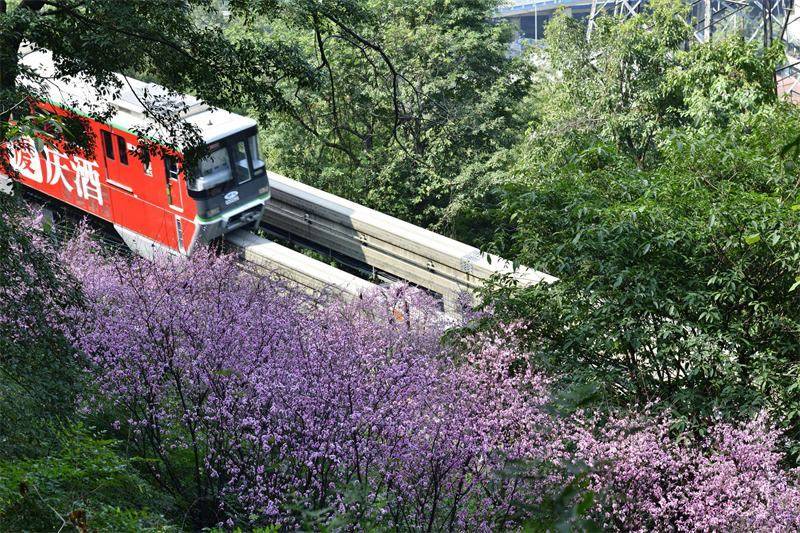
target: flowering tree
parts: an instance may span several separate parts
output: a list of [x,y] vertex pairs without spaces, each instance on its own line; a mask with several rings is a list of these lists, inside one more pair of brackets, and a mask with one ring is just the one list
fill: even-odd
[[740,426],[719,421],[710,427],[704,439],[675,439],[666,418],[647,419],[641,416],[626,420],[618,418],[602,426],[577,432],[575,436],[580,457],[594,467],[591,477],[591,487],[601,495],[598,513],[601,520],[616,530],[641,531],[665,530],[696,531],[796,531],[800,526],[800,494],[796,474],[782,470],[780,466],[782,455],[777,452],[780,434],[761,416]]
[[327,521],[334,517],[366,524],[378,521],[412,529],[443,529],[497,525],[512,516],[511,500],[524,494],[520,482],[499,482],[495,476],[506,459],[543,457],[546,444],[541,426],[552,425],[542,408],[547,400],[545,379],[524,367],[511,376],[507,370],[517,356],[497,339],[479,337],[463,364],[455,364],[438,341],[444,326],[432,300],[403,287],[353,304],[319,304],[273,281],[244,277],[233,260],[201,252],[190,260],[122,261],[84,252],[89,243],[76,241],[63,255],[84,284],[89,306],[75,311],[75,345],[85,353],[97,382],[97,394],[111,401],[120,431],[127,432],[162,487],[191,507],[196,524],[211,524],[229,519],[294,523],[319,510]]
[[[65,248],[61,258],[82,282],[88,305],[72,310],[73,343],[84,353],[97,390],[86,401],[87,408],[112,414],[117,429],[146,461],[153,479],[187,508],[195,526],[219,523],[250,525],[384,527],[415,530],[498,529],[537,515],[536,507],[571,479],[568,464],[580,461],[590,465],[588,489],[597,494],[589,514],[599,522],[617,530],[682,529],[788,530],[800,526],[800,492],[793,475],[781,469],[776,434],[762,418],[742,427],[721,423],[710,428],[706,441],[675,441],[666,420],[612,416],[601,424],[592,417],[553,417],[548,382],[510,340],[514,327],[492,334],[472,334],[456,347],[439,342],[447,324],[424,294],[399,286],[349,304],[311,299],[280,283],[243,275],[233,259],[201,251],[189,260],[164,259],[153,263],[103,256],[82,236]],[[511,461],[537,466],[517,476],[502,475]]]
[[46,245],[45,237],[39,232],[31,231],[31,219],[16,199],[0,193],[0,456],[9,457],[40,446],[45,434],[50,432],[48,425],[56,417],[71,411],[75,370],[72,349],[60,331],[65,322],[64,308],[76,306],[80,300],[77,285],[68,272],[58,269],[54,261],[55,254]]

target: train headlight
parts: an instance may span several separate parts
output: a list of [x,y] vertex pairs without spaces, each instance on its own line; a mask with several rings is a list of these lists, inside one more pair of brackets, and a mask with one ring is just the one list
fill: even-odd
[[258,194],[265,194],[269,192],[269,187],[268,185],[258,189]]
[[207,215],[208,216],[213,216],[217,215],[220,211],[219,207],[208,210]]

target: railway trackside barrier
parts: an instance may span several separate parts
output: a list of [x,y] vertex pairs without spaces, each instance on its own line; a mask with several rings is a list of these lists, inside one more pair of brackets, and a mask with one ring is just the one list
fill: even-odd
[[491,277],[498,274],[510,274],[522,287],[542,282],[551,283],[558,279],[552,276],[526,267],[514,268],[511,262],[494,255],[481,253],[478,249],[275,173],[270,172],[269,177],[272,194],[261,223],[268,230],[275,228],[282,234],[323,247],[442,295],[446,307],[453,305],[459,294],[466,291],[472,293]]
[[263,238],[244,230],[237,230],[226,235],[226,239],[229,244],[238,249],[245,268],[259,274],[275,274],[297,284],[307,292],[316,294],[329,293],[346,300],[356,298],[377,288],[375,284]]

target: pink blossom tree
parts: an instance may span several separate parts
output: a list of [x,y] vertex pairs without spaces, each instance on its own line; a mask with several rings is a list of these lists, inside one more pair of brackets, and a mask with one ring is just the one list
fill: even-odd
[[[194,525],[275,523],[287,527],[383,527],[417,530],[491,530],[541,518],[539,506],[572,480],[569,464],[586,463],[594,504],[587,512],[598,523],[613,530],[793,530],[800,527],[800,491],[793,473],[780,467],[779,436],[763,418],[741,425],[721,422],[711,427],[705,440],[674,438],[667,419],[642,415],[580,416],[556,417],[549,408],[551,382],[528,363],[529,359],[513,342],[514,326],[492,334],[470,334],[455,345],[440,342],[448,325],[425,295],[406,287],[395,287],[350,304],[311,298],[279,282],[243,275],[233,258],[201,252],[189,260],[166,259],[152,263],[103,255],[82,235],[63,250],[62,260],[81,282],[88,303],[70,310],[74,344],[86,357],[86,367],[95,387],[84,399],[86,409],[111,415],[119,435],[133,445],[156,482],[188,509]],[[520,475],[508,475],[508,464],[533,464]]]
[[124,261],[86,252],[88,241],[75,241],[62,256],[83,283],[89,304],[73,313],[78,332],[72,340],[86,356],[96,384],[96,396],[86,401],[92,407],[109,403],[121,432],[127,433],[162,488],[191,507],[196,524],[211,524],[230,519],[295,523],[312,511],[324,511],[325,520],[338,516],[357,523],[388,523],[412,529],[490,528],[510,519],[513,499],[524,494],[518,481],[501,482],[496,475],[507,459],[544,457],[549,443],[542,428],[553,424],[542,408],[547,400],[546,381],[528,367],[510,375],[509,366],[519,357],[496,338],[476,337],[463,362],[457,363],[439,341],[445,322],[427,297],[402,286],[349,305],[312,300],[274,281],[243,276],[232,258],[218,258],[205,251],[188,260]]
[[591,488],[599,495],[596,513],[599,520],[615,530],[636,531],[797,531],[800,527],[800,491],[796,473],[781,468],[782,454],[778,453],[780,433],[771,427],[764,415],[739,425],[720,421],[709,427],[706,438],[676,437],[670,429],[670,421],[665,417],[647,417],[640,415],[629,418],[614,418],[602,424],[594,423],[576,431],[577,455],[591,466]]

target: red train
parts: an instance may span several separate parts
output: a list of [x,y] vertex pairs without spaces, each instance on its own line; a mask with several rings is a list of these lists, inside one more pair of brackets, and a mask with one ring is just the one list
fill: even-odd
[[[11,166],[18,172],[23,185],[110,222],[130,247],[142,255],[151,256],[159,249],[189,255],[199,243],[204,243],[235,229],[260,220],[270,193],[266,169],[259,153],[256,123],[252,119],[208,106],[189,96],[181,96],[177,101],[163,87],[120,76],[125,88],[111,104],[115,113],[108,124],[90,120],[91,131],[95,138],[95,153],[90,157],[67,155],[58,149],[28,139],[11,148]],[[145,115],[143,102],[164,99],[181,111],[180,118],[198,129],[209,151],[190,180],[180,167],[180,153],[160,158],[152,157],[146,165],[133,154],[139,140],[134,131],[143,131],[153,125]],[[91,85],[80,80],[54,81],[42,107],[63,114],[70,112],[84,114],[103,97]],[[52,71],[52,60],[48,52],[33,52],[24,57],[24,63],[44,76]]]

